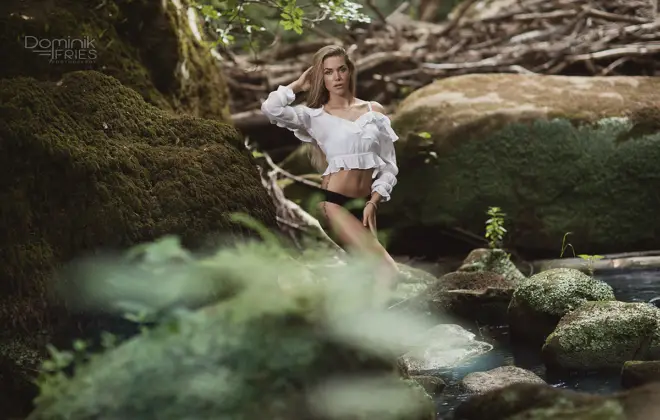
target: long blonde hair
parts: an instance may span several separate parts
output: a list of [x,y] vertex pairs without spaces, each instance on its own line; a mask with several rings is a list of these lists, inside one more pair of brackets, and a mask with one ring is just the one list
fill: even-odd
[[[319,108],[329,101],[329,93],[325,86],[324,81],[323,64],[325,59],[331,57],[340,56],[344,58],[349,71],[349,84],[348,88],[352,95],[355,95],[356,87],[357,74],[354,62],[352,61],[343,47],[334,45],[331,45],[320,48],[315,54],[312,61],[312,68],[309,73],[310,83],[310,88],[307,97],[307,106],[311,108]],[[324,170],[326,165],[326,160],[325,155],[317,143],[308,143],[304,145],[307,147],[307,154],[313,167],[320,172]]]

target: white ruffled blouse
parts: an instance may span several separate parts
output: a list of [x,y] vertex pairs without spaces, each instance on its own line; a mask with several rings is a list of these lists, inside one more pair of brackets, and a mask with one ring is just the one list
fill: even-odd
[[328,165],[323,175],[337,172],[341,169],[369,169],[374,168],[372,188],[372,192],[378,192],[382,197],[382,201],[389,201],[391,192],[397,181],[398,167],[393,143],[398,139],[387,116],[371,109],[371,103],[369,103],[369,111],[353,122],[330,114],[322,108],[310,108],[303,105],[289,106],[295,99],[294,91],[285,86],[279,86],[277,90],[273,91],[263,103],[261,109],[271,122],[292,131],[297,138],[304,142],[316,142],[325,153]]

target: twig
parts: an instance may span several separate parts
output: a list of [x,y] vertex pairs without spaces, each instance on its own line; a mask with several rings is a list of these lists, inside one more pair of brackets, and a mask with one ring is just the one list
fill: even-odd
[[381,12],[379,8],[375,5],[373,0],[367,0],[366,3],[369,8],[376,14],[381,21],[383,23],[387,25],[388,24],[386,16]]

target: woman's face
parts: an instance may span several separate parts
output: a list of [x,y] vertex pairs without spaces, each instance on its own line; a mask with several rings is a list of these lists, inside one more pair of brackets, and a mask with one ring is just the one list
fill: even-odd
[[332,94],[343,95],[348,91],[349,88],[350,72],[343,56],[333,56],[325,59],[323,63],[323,70],[324,84],[327,90]]

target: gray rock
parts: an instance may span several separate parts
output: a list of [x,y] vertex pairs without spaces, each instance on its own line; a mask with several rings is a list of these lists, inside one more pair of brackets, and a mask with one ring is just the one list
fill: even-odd
[[508,308],[508,317],[512,335],[516,339],[520,338],[536,344],[541,344],[554,329],[561,318],[569,312],[576,309],[588,301],[614,301],[615,297],[612,288],[607,284],[583,273],[576,269],[564,268],[557,268],[544,271],[534,275],[520,282],[515,291]]
[[400,358],[410,374],[417,375],[431,371],[442,371],[460,366],[472,358],[487,353],[494,347],[490,344],[476,340],[474,334],[457,325],[451,324],[440,324],[428,331],[414,343],[410,343],[410,350]]
[[605,368],[620,368],[628,360],[646,360],[656,358],[660,355],[660,309],[645,303],[629,303],[614,301],[606,302],[588,302],[563,317],[554,332],[548,337],[543,349],[543,354],[548,366],[579,370],[587,370]]
[[503,366],[484,372],[474,372],[466,375],[461,382],[461,386],[469,393],[482,393],[501,388],[516,383],[530,383],[545,384],[545,381],[533,372],[514,366]]
[[513,286],[526,278],[517,268],[509,258],[507,252],[501,249],[495,249],[479,248],[471,251],[465,259],[462,265],[457,271],[478,272],[492,272],[500,275]]
[[424,388],[426,392],[432,395],[436,395],[442,392],[446,386],[446,384],[443,379],[435,376],[425,375],[418,375],[410,377]]
[[653,382],[660,382],[660,361],[628,361],[624,363],[621,374],[621,385],[625,388],[632,388],[644,385]]

